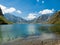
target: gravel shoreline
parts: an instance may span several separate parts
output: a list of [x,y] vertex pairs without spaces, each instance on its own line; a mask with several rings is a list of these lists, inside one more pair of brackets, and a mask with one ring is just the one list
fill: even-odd
[[40,40],[42,39],[38,36],[34,37],[35,36],[31,37],[19,39],[13,40],[14,41],[9,41],[6,43],[1,43],[0,45],[60,45],[60,37],[59,39],[55,38],[54,39],[50,39]]

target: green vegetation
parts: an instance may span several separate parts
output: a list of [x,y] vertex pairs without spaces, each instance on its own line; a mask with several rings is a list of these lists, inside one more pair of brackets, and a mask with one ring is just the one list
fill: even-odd
[[12,22],[8,21],[4,16],[0,7],[0,25],[3,24],[12,24]]
[[55,22],[55,24],[60,24],[60,21],[56,21],[58,22]]
[[12,24],[12,22],[11,22],[6,19],[4,18],[6,17],[0,16],[0,24]]

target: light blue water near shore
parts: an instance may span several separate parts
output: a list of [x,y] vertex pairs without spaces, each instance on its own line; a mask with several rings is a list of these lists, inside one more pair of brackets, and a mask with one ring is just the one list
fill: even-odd
[[[23,37],[24,38],[28,37],[29,36],[40,36],[41,34],[41,37],[44,37],[45,34],[46,37],[48,34],[50,34],[48,35],[52,34],[51,30],[48,29],[50,28],[48,27],[53,26],[53,25],[46,24],[48,25],[40,24],[14,24],[12,25],[0,25],[0,28],[1,34],[0,34],[2,38],[0,38],[4,41],[14,40],[14,39]],[[43,36],[43,32],[44,34]],[[47,32],[47,35],[46,34]]]

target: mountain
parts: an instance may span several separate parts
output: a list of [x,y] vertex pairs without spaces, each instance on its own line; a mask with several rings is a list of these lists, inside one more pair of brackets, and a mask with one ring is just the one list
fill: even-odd
[[60,11],[58,11],[45,23],[50,24],[60,24]]
[[24,19],[20,17],[18,17],[8,13],[7,13],[3,15],[5,16],[4,17],[8,20],[14,23],[20,23],[21,24],[26,23],[28,22]]
[[0,7],[0,25],[3,24],[12,24],[12,22],[8,21],[4,16]]
[[30,23],[34,24],[38,23],[43,24],[60,24],[60,11],[58,11],[52,14],[46,14],[42,15],[37,18],[36,18],[33,20],[26,20],[20,17],[13,15],[9,13],[4,14],[3,16],[2,11],[0,8],[0,24],[8,24],[12,22],[15,23],[24,24],[25,23],[30,24]]
[[4,16],[3,15],[1,8],[0,9],[0,16]]
[[50,18],[52,14],[44,14],[38,17],[38,18],[34,20],[34,23],[44,23]]

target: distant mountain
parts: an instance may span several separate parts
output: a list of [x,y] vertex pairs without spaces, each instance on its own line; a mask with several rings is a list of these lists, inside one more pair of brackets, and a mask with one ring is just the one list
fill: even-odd
[[20,23],[21,24],[26,23],[28,22],[24,19],[20,17],[18,17],[8,13],[4,14],[4,17],[8,20],[13,22],[14,23]]
[[30,24],[30,23],[34,24],[38,23],[43,24],[60,24],[60,11],[58,11],[52,14],[45,14],[38,17],[32,20],[26,20],[22,18],[8,13],[4,14],[3,15],[2,11],[0,7],[0,24],[10,24],[14,23],[25,24],[23,23]]
[[0,7],[0,25],[3,24],[12,24],[12,22],[8,21],[4,16]]
[[34,23],[45,23],[47,20],[48,22],[48,20],[51,16],[53,14],[45,14],[38,17],[38,18],[34,20]]
[[52,24],[60,24],[60,11],[58,11],[45,23]]

